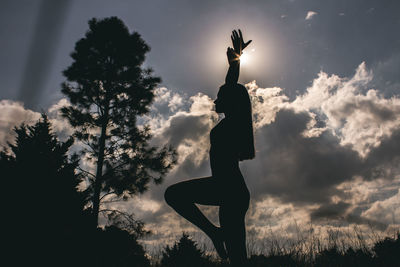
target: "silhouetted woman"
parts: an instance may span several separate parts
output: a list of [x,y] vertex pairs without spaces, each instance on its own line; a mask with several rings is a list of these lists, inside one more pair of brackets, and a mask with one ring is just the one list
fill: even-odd
[[[220,257],[229,259],[233,266],[244,266],[247,258],[246,247],[245,215],[248,209],[250,195],[239,167],[239,161],[255,158],[254,148],[251,104],[247,90],[243,85],[237,84],[240,64],[239,57],[244,49],[251,41],[244,43],[240,29],[238,34],[235,30],[231,36],[234,48],[228,48],[227,53],[229,68],[224,85],[220,87],[215,104],[216,112],[225,114],[225,118],[220,121],[210,132],[210,160],[212,176],[204,178],[190,180],[178,183],[168,187],[165,193],[165,201],[182,216],[204,231],[211,239]],[[205,205],[214,205],[219,206],[219,214],[220,228],[210,222],[194,203]]]

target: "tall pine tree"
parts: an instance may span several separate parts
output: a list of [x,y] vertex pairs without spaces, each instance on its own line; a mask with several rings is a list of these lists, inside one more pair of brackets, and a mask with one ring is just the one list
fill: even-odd
[[128,199],[131,195],[146,191],[149,181],[160,183],[163,177],[175,162],[175,151],[169,147],[158,148],[149,146],[150,130],[147,126],[139,128],[136,124],[137,116],[147,113],[154,96],[154,89],[160,81],[159,77],[152,76],[152,70],[142,66],[145,59],[145,55],[150,49],[137,32],[130,33],[128,29],[121,20],[115,17],[111,17],[101,20],[93,19],[89,21],[89,30],[84,37],[77,42],[71,55],[73,62],[63,73],[67,80],[63,85],[62,92],[69,98],[71,105],[61,108],[62,113],[76,130],[74,136],[86,145],[82,150],[82,154],[95,165],[95,170],[86,169],[82,172],[87,176],[88,188],[94,221],[97,226],[101,202],[106,195],[112,194],[123,199]]

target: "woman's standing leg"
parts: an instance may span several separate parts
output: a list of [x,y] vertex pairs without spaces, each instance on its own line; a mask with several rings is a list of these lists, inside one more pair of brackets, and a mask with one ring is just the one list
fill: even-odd
[[227,253],[230,260],[232,266],[246,266],[247,258],[246,241],[245,218],[249,203],[249,199],[245,194],[240,199],[238,195],[235,200],[228,201],[220,207],[220,222],[224,237]]
[[195,204],[196,203],[206,205],[221,205],[221,195],[218,186],[212,177],[208,177],[206,178],[194,179],[178,183],[170,186],[167,189],[164,196],[167,203],[169,205],[179,214],[202,230],[205,234],[209,236],[221,258],[226,258],[227,256],[223,243],[223,239],[221,229],[210,222]]

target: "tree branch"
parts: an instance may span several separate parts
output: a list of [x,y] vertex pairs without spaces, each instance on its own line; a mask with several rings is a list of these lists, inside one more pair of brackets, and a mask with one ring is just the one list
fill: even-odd
[[100,197],[100,201],[105,197],[108,195],[114,194],[115,192],[116,191],[111,191],[107,193],[106,193],[102,196]]
[[87,174],[95,178],[95,175],[89,172],[84,170],[80,167],[78,166],[77,168],[78,170]]

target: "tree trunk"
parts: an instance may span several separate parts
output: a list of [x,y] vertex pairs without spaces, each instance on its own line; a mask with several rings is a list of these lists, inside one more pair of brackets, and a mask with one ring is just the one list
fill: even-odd
[[99,143],[99,151],[97,163],[96,178],[94,182],[94,192],[92,201],[93,203],[93,223],[96,228],[97,228],[98,224],[98,219],[100,204],[100,197],[102,181],[102,177],[103,173],[102,173],[104,158],[105,143],[106,137],[106,132],[108,121],[108,116],[109,108],[107,104],[104,115],[104,120],[102,124],[101,133]]

